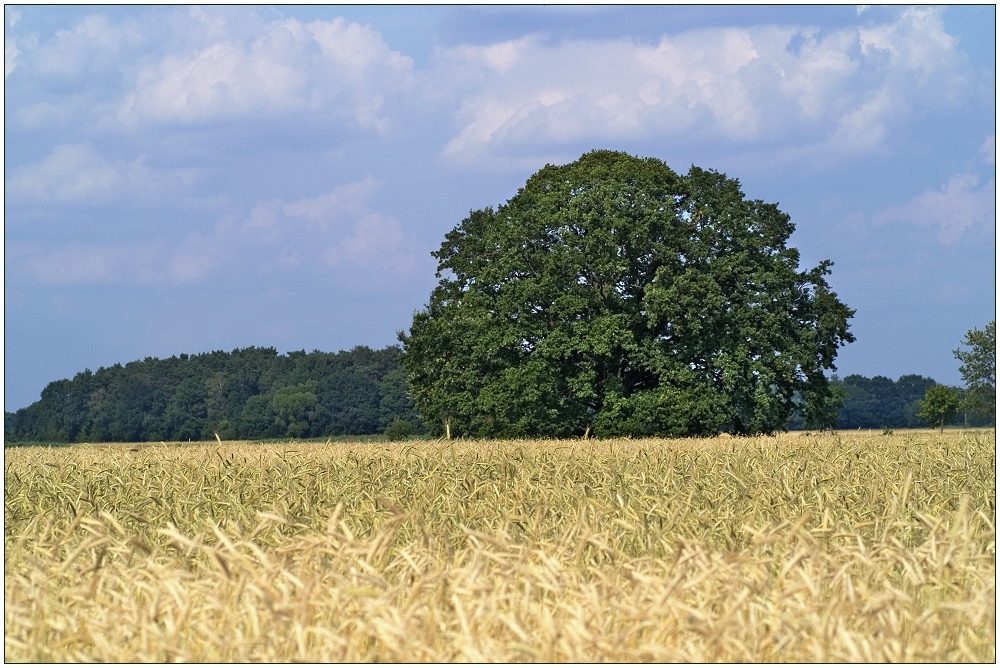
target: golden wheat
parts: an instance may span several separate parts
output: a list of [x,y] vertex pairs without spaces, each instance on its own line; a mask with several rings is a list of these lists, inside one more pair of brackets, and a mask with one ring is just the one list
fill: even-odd
[[887,435],[868,433],[674,441],[662,440],[284,444],[117,445],[5,450],[5,661],[355,661],[995,661],[995,432],[912,432]]

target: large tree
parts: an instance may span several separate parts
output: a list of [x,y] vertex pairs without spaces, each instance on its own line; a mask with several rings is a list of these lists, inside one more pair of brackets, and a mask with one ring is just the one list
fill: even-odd
[[439,281],[425,310],[416,313],[409,334],[400,333],[412,393],[427,426],[478,436],[659,435],[705,435],[728,429],[741,435],[784,429],[799,397],[811,415],[832,399],[824,370],[833,369],[837,348],[852,340],[847,323],[852,314],[825,282],[831,262],[800,272],[798,251],[785,245],[795,226],[775,205],[745,198],[736,179],[695,167],[681,177],[660,160],[596,150],[567,165],[543,167],[503,206],[475,211],[447,235],[437,253]]
[[963,401],[966,411],[979,416],[995,416],[996,396],[995,384],[996,376],[995,362],[996,348],[995,320],[992,320],[981,330],[974,328],[967,333],[961,344],[969,347],[969,350],[955,349],[952,354],[962,363],[959,368],[966,385],[966,391]]

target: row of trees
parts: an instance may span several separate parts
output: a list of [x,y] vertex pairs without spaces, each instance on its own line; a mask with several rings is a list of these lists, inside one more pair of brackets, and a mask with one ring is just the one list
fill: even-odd
[[969,350],[957,349],[952,352],[961,363],[959,369],[966,384],[965,391],[957,391],[951,388],[933,387],[928,389],[925,398],[921,403],[919,417],[941,429],[960,412],[967,424],[971,413],[974,419],[988,420],[991,424],[995,422],[996,403],[995,370],[996,345],[995,320],[989,322],[983,330],[975,328],[969,331],[962,342]]
[[[79,374],[72,380],[50,382],[37,403],[5,416],[6,438],[10,441],[97,441],[190,440],[210,438],[264,438],[378,434],[401,438],[424,429],[408,396],[404,373],[399,364],[399,349],[394,347],[376,351],[361,347],[339,354],[294,352],[281,357],[272,349],[253,348],[158,360],[152,359]],[[841,378],[831,377],[832,395],[842,401],[834,425],[841,429],[875,429],[941,426],[934,407],[946,406],[943,424],[993,425],[993,412],[981,393],[970,403],[970,392],[940,385],[928,377],[907,374],[896,381],[880,376],[851,375]],[[795,413],[786,427],[798,430],[806,426],[801,414]]]
[[934,396],[943,391],[955,398],[955,409],[945,419],[945,424],[966,424],[970,426],[986,426],[993,423],[992,413],[979,410],[957,411],[962,399],[967,393],[955,388],[940,385],[933,379],[918,375],[904,375],[895,381],[882,375],[869,378],[857,374],[839,378],[835,374],[831,379],[831,389],[843,400],[835,422],[836,428],[843,429],[915,428],[940,425],[938,418],[924,413],[924,403],[928,396]]
[[298,351],[279,356],[274,348],[250,348],[165,359],[152,358],[77,374],[73,379],[51,382],[43,391],[39,401],[14,413],[5,413],[5,437],[8,441],[45,440],[62,442],[188,440],[213,438],[216,433],[222,438],[308,437],[381,433],[398,420],[419,429],[420,425],[412,400],[407,397],[407,381],[398,361],[400,348],[392,346],[378,351],[364,346],[336,354]]
[[691,436],[768,433],[788,428],[882,428],[945,424],[961,406],[977,420],[991,419],[995,410],[995,327],[969,332],[970,351],[955,351],[968,387],[964,397],[920,376],[831,378],[838,349],[854,339],[847,324],[854,314],[829,287],[830,261],[802,270],[798,250],[787,245],[795,225],[775,204],[746,199],[737,180],[693,166],[682,176],[659,160],[610,151],[594,151],[567,165],[543,167],[504,205],[475,210],[448,234],[437,252],[439,281],[424,309],[415,313],[409,333],[399,333],[402,348],[278,356],[274,349],[251,349],[163,360],[149,359],[50,384],[39,402],[6,418],[5,433],[18,438],[122,441],[219,437],[293,437],[388,432],[400,436],[423,421],[432,433],[478,437]]

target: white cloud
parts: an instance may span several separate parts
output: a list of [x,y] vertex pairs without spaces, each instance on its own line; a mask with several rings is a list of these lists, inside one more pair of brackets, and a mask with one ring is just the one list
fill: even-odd
[[835,131],[826,143],[827,148],[844,154],[860,154],[877,152],[884,144],[887,131],[886,125],[889,118],[892,102],[887,91],[883,89],[874,94],[871,98],[860,103],[858,107],[845,114],[840,118]]
[[367,271],[371,279],[383,280],[388,272],[393,278],[407,274],[415,267],[416,259],[407,247],[404,234],[399,221],[395,218],[376,213],[372,213],[364,216],[355,224],[351,233],[325,249],[322,255],[323,261],[332,267],[346,266]]
[[116,24],[99,13],[78,19],[71,28],[57,30],[54,36],[31,50],[31,75],[43,77],[78,78],[83,72],[115,68],[117,57],[127,48],[139,45],[142,41],[142,31],[133,21]]
[[301,111],[330,111],[343,114],[361,126],[381,132],[390,125],[383,109],[386,98],[408,89],[413,60],[389,49],[376,30],[338,19],[305,23],[292,19],[267,22],[253,37],[229,33],[225,22],[215,21],[208,31],[211,41],[193,52],[171,54],[139,71],[133,89],[126,95],[119,110],[119,118],[126,123],[182,123],[276,115]]
[[986,138],[980,149],[980,154],[983,160],[983,162],[989,165],[995,165],[996,150],[995,147],[995,135],[991,135]]
[[206,247],[241,248],[240,254],[254,261],[257,270],[264,273],[297,270],[307,267],[322,266],[346,273],[354,283],[384,284],[388,280],[408,275],[418,267],[419,259],[400,221],[373,208],[372,202],[382,182],[370,175],[361,180],[339,185],[321,195],[288,201],[274,199],[258,201],[252,208],[249,217],[238,226],[219,228],[216,240],[201,244]]
[[243,224],[243,230],[270,236],[269,232],[276,229],[279,223],[279,217],[282,204],[280,199],[272,199],[270,200],[261,200],[255,203],[251,210],[249,217]]
[[871,55],[877,50],[888,52],[890,59],[890,71],[911,74],[916,73],[926,81],[955,60],[957,56],[954,49],[955,41],[944,29],[940,8],[920,7],[909,7],[903,9],[898,20],[891,23],[864,27],[860,29],[861,56]]
[[[41,285],[190,285],[224,274],[235,275],[245,271],[260,273],[334,271],[354,284],[381,285],[412,273],[418,266],[418,256],[400,221],[373,208],[373,200],[382,182],[370,175],[360,180],[341,184],[317,196],[288,200],[278,198],[257,200],[244,219],[223,218],[211,227],[171,241],[170,230],[151,228],[154,238],[136,242],[42,244],[11,241],[6,245],[5,269],[10,277]],[[142,192],[141,184],[151,178],[135,165],[105,160],[87,145],[63,145],[40,163],[21,170],[8,180],[7,194],[38,201],[72,203],[101,203],[129,192]],[[130,179],[130,171],[140,171],[140,178]],[[127,221],[117,223],[129,227]]]
[[6,179],[5,194],[12,200],[67,204],[98,204],[128,198],[154,198],[175,191],[183,184],[190,181],[190,170],[167,170],[149,168],[141,156],[133,160],[110,160],[86,143],[56,145],[48,155],[39,161],[10,171]]
[[300,218],[315,223],[324,223],[339,214],[357,215],[367,211],[369,201],[381,185],[380,181],[369,175],[364,180],[338,186],[328,193],[312,198],[305,198],[287,203],[282,206],[282,211],[286,216]]
[[80,117],[104,119],[94,126],[109,133],[169,126],[250,120],[288,122],[298,114],[380,133],[406,125],[413,105],[437,104],[436,110],[453,114],[454,130],[441,148],[444,155],[460,163],[524,165],[586,145],[652,139],[678,144],[715,142],[740,153],[760,147],[826,160],[885,151],[907,116],[936,104],[954,102],[968,86],[958,42],[945,31],[940,8],[901,8],[892,20],[859,19],[860,26],[823,30],[816,27],[767,25],[745,28],[708,28],[668,35],[651,44],[624,39],[551,42],[536,34],[485,45],[462,45],[437,49],[432,65],[416,72],[412,58],[390,48],[377,30],[340,18],[307,22],[293,19],[268,20],[259,10],[196,7],[183,11],[157,9],[119,23],[97,14],[85,17],[46,40],[26,46],[10,37],[5,44],[7,72],[23,68],[39,81],[81,79],[81,72],[99,72],[102,93],[63,90],[53,97],[29,99],[10,108],[11,117],[25,127],[67,126]]
[[[94,202],[105,201],[112,198],[121,191],[123,186],[130,176],[130,166],[123,162],[112,162],[99,155],[88,143],[58,145],[41,161],[14,171],[7,181],[7,192],[15,197],[43,201],[68,202]],[[139,165],[134,165],[135,169],[140,169]]]
[[38,244],[15,242],[7,245],[5,256],[6,269],[12,275],[35,284],[56,286],[87,285],[187,285],[207,279],[225,260],[223,250],[211,240],[194,235],[172,251],[166,240],[158,239],[122,244],[104,244],[72,243],[54,247],[44,247]]
[[965,87],[964,62],[953,38],[945,31],[939,9],[922,7],[901,10],[892,22],[826,31],[811,27],[773,26],[704,29],[662,37],[654,46],[623,40],[570,41],[553,44],[530,38],[483,46],[466,45],[438,51],[436,73],[430,80],[453,91],[458,100],[455,133],[442,149],[444,155],[457,161],[492,163],[496,158],[544,151],[573,142],[659,138],[681,141],[713,141],[742,146],[767,145],[805,146],[808,153],[834,160],[837,156],[878,153],[887,149],[895,127],[912,112],[954,99]]
[[5,252],[6,271],[13,275],[37,284],[61,286],[74,285],[127,283],[132,284],[150,284],[158,281],[157,260],[157,243],[143,244],[111,245],[73,243],[54,248],[49,248],[27,243],[8,243]]
[[995,225],[995,208],[996,202],[995,183],[992,179],[980,187],[978,174],[967,173],[953,176],[937,190],[928,190],[902,205],[883,210],[874,217],[876,223],[900,222],[938,229],[939,239],[946,244],[954,244],[966,230],[976,225]]
[[12,38],[5,36],[5,78],[11,74],[16,67],[17,62],[17,58],[20,52],[15,42]]
[[15,109],[12,115],[21,126],[31,129],[48,128],[57,127],[79,119],[81,115],[93,110],[93,102],[87,94],[65,96],[57,102],[44,101],[25,104]]
[[217,254],[213,248],[185,248],[171,256],[167,264],[167,276],[172,282],[183,284],[197,282],[208,277],[216,266],[217,262]]
[[328,193],[286,202],[271,200],[258,202],[239,232],[243,241],[258,244],[266,237],[268,249],[257,269],[264,272],[296,270],[303,266],[324,266],[340,273],[356,284],[382,285],[412,273],[418,267],[419,258],[400,221],[373,208],[372,202],[382,182],[370,175],[361,180],[336,186]]
[[5,78],[11,74],[16,67],[18,58],[20,51],[13,36],[9,32],[18,22],[21,17],[20,12],[10,9],[5,9]]

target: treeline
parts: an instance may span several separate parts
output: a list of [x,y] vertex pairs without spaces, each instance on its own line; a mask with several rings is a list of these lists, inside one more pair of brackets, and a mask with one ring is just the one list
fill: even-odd
[[[882,375],[869,378],[857,374],[839,378],[833,375],[830,386],[843,389],[843,404],[837,418],[837,429],[915,428],[929,426],[916,415],[920,412],[920,403],[925,397],[927,389],[938,384],[933,379],[917,375],[903,375],[896,382]],[[988,417],[960,411],[950,425],[989,426],[995,422]]]
[[228,439],[308,437],[383,433],[391,424],[404,432],[421,428],[412,400],[407,397],[407,381],[397,359],[401,351],[396,345],[378,351],[360,345],[347,352],[332,353],[299,351],[280,356],[274,348],[249,348],[159,359],[155,358],[79,373],[71,380],[52,381],[43,391],[39,401],[14,413],[5,412],[5,441],[105,442],[180,441],[219,438]]
[[[274,348],[250,348],[163,359],[152,358],[77,374],[73,379],[51,382],[43,391],[39,401],[14,413],[5,412],[4,436],[7,442],[109,442],[212,440],[215,434],[224,439],[296,438],[382,434],[392,425],[399,433],[424,431],[408,389],[397,346],[376,350],[361,346],[345,352],[333,353],[298,351],[279,356]],[[882,376],[849,375],[843,378],[832,376],[830,384],[843,400],[836,422],[837,429],[915,428],[928,426],[916,416],[927,389],[938,384],[931,378],[908,374],[895,381]],[[993,425],[991,418],[960,413],[951,424]],[[797,414],[788,427],[801,430],[803,421]]]

